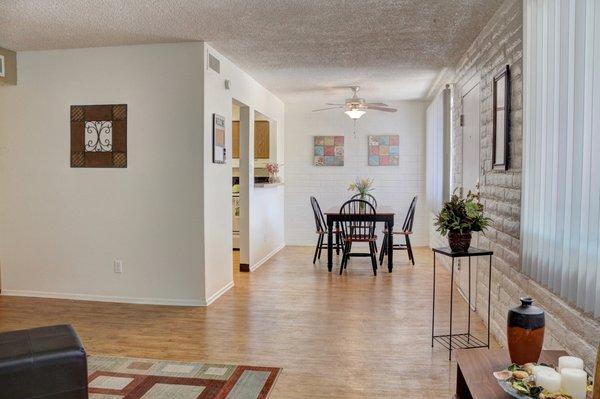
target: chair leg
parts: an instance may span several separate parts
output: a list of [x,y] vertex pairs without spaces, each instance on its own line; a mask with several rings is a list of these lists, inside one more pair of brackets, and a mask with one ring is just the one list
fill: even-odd
[[347,269],[348,262],[350,257],[350,254],[352,246],[352,242],[347,242],[349,243],[346,243],[345,247],[347,250],[347,254],[346,261],[344,264],[344,269]]
[[382,243],[382,246],[379,259],[380,263],[380,265],[383,265],[384,257],[387,252],[387,235],[384,235]]
[[320,260],[321,255],[323,247],[323,243],[325,235],[323,234],[321,235],[320,236],[320,242],[318,252],[318,259]]
[[[345,250],[344,248],[342,260],[340,267],[340,273],[338,274],[342,275],[344,269],[345,269],[348,258],[348,252],[346,248]],[[347,249],[348,245],[346,245],[346,247]]]
[[407,249],[408,254],[413,266],[415,265],[414,256],[411,245],[410,240],[408,235],[405,236],[406,241]]
[[370,249],[371,259],[373,270],[374,275],[377,276],[377,264],[375,248],[375,244],[376,243],[372,242],[370,244]]
[[313,264],[317,263],[316,262],[317,257],[321,246],[322,238],[324,236],[320,235],[319,234],[318,238],[313,259]]
[[339,231],[335,236],[335,241],[336,255],[339,255],[340,253],[341,243],[341,239]]

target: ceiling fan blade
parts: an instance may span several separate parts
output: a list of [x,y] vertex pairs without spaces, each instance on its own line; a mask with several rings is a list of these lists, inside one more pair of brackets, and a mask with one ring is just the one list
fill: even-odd
[[325,103],[325,105],[338,106],[345,106],[345,104],[328,103]]
[[389,107],[375,106],[366,106],[365,108],[369,109],[370,110],[375,110],[387,112],[392,112],[392,113],[397,111],[397,109]]
[[343,106],[334,106],[336,107],[331,107],[319,109],[312,110],[312,112],[316,112],[328,110],[337,109],[343,108]]
[[388,104],[382,103],[366,103],[363,105],[370,106],[376,106],[385,107],[389,107]]

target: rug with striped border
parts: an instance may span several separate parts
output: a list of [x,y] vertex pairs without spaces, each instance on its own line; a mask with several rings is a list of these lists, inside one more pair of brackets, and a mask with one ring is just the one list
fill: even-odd
[[267,398],[281,370],[280,368],[237,365],[210,364],[198,362],[189,362],[101,356],[88,356],[88,383],[90,399],[206,399],[210,398],[223,399],[260,399]]

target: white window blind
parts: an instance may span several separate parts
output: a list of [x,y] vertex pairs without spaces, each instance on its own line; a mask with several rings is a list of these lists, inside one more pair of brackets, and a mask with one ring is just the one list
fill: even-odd
[[445,87],[437,96],[428,107],[426,113],[426,193],[428,206],[431,211],[435,213],[439,212],[443,203],[448,197],[449,190],[450,152],[450,89]]
[[521,233],[522,245],[522,265],[524,272],[543,285],[584,310],[600,317],[600,54],[600,0],[526,0],[524,20],[524,101],[523,181]]

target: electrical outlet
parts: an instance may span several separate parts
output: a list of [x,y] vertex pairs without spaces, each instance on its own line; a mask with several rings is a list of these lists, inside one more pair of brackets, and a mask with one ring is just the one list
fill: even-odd
[[114,272],[117,273],[123,273],[123,264],[121,260],[115,260],[114,263]]

